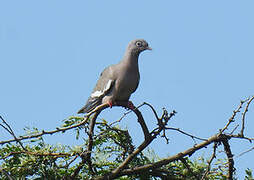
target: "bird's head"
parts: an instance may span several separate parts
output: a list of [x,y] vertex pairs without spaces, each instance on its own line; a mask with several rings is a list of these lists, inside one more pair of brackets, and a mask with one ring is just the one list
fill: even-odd
[[147,42],[143,39],[138,39],[131,41],[128,45],[128,49],[130,52],[138,55],[140,53],[145,50],[152,50],[152,48],[150,48]]

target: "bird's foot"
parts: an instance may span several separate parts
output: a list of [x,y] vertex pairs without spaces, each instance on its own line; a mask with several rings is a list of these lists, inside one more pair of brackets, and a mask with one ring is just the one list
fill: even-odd
[[132,102],[130,101],[128,101],[127,105],[129,109],[134,110],[136,108]]
[[107,104],[108,104],[111,109],[113,105],[113,102],[112,101],[108,101]]

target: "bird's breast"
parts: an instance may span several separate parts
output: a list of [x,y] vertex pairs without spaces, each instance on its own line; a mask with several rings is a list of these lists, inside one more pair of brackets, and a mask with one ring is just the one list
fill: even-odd
[[130,73],[130,72],[125,74],[121,77],[119,77],[115,87],[116,87],[116,100],[128,100],[131,94],[137,89],[139,82],[139,74],[137,70],[137,73]]

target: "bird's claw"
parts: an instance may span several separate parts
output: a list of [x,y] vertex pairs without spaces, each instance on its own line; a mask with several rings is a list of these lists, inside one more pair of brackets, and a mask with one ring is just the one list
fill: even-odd
[[108,104],[111,109],[113,105],[112,101],[110,101],[106,104]]

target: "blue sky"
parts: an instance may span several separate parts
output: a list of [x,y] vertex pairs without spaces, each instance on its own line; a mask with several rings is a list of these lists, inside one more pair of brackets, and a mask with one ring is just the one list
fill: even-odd
[[[194,134],[206,138],[216,133],[218,129],[223,127],[234,110],[241,100],[254,94],[253,72],[254,62],[254,1],[247,0],[243,1],[228,0],[222,1],[161,1],[99,1],[51,1],[0,1],[0,79],[1,83],[0,104],[0,113],[7,120],[17,133],[23,133],[23,127],[27,126],[50,130],[61,124],[61,120],[75,114],[79,108],[83,106],[103,68],[120,60],[129,41],[138,38],[145,38],[154,50],[150,52],[143,52],[139,61],[141,77],[139,88],[131,98],[134,104],[138,105],[145,101],[151,103],[159,112],[163,106],[170,110],[175,109],[178,113],[170,125]],[[150,146],[163,157],[193,146],[193,142],[188,138],[173,132],[168,132],[170,142],[167,146],[163,140],[158,140]],[[243,178],[244,169],[248,167],[254,169],[253,163],[249,161],[254,155],[254,151],[235,159],[238,177]],[[133,115],[129,115],[123,123],[137,139],[133,139],[137,144],[142,137],[142,133]],[[235,156],[254,145],[246,142],[231,141]],[[118,108],[112,108],[100,116],[111,121],[120,116],[123,111]],[[249,110],[246,133],[250,136],[254,137],[253,107]],[[74,143],[70,133],[69,137],[63,138],[59,135],[54,138],[49,138],[49,142]],[[155,122],[147,108],[142,108],[150,129],[154,126]],[[6,132],[0,131],[1,138],[6,138]],[[202,153],[209,157],[209,153]]]

